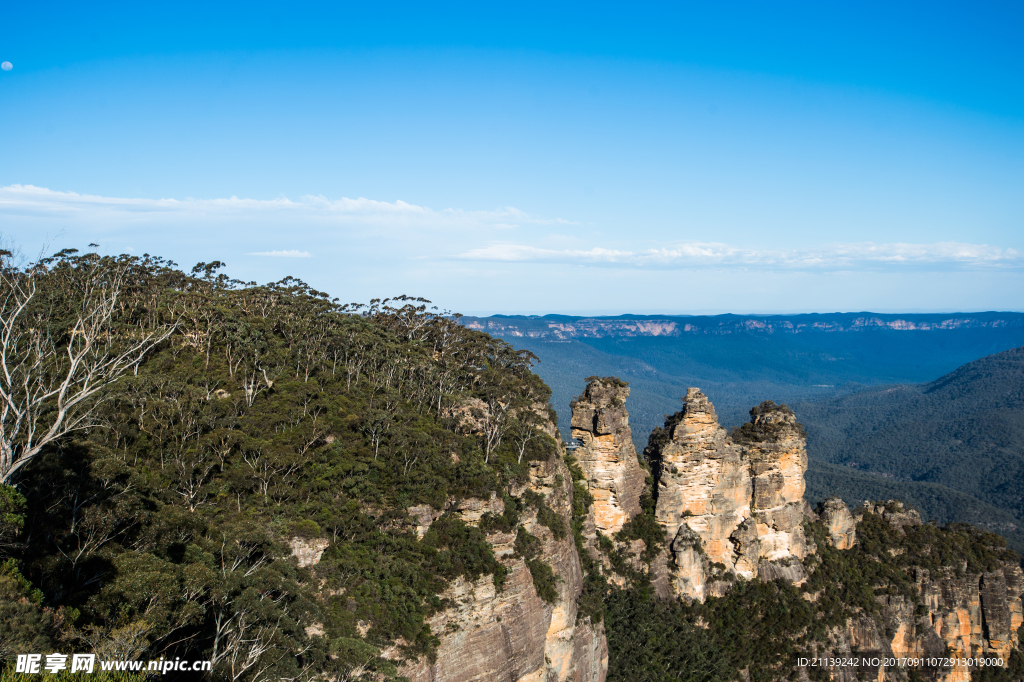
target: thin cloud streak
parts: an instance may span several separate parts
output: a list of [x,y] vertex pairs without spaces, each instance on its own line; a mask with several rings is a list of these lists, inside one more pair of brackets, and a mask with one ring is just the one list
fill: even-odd
[[287,250],[276,250],[275,251],[253,252],[245,254],[251,256],[284,257],[293,258],[309,258],[313,256],[309,251]]
[[861,243],[827,245],[804,249],[776,250],[745,249],[726,244],[693,242],[652,249],[632,251],[600,248],[554,250],[519,244],[497,243],[464,252],[455,256],[458,260],[518,263],[550,263],[645,269],[724,268],[799,270],[851,270],[905,267],[923,269],[955,267],[985,269],[1024,269],[1024,259],[1016,249],[956,242],[942,242],[930,244],[893,243],[889,244]]
[[568,225],[577,224],[559,218],[549,219],[531,215],[514,207],[502,207],[487,211],[452,209],[437,210],[399,200],[390,202],[359,198],[329,199],[321,195],[306,195],[295,201],[285,198],[267,200],[232,197],[209,199],[158,199],[110,197],[59,191],[28,185],[14,184],[0,188],[0,213],[42,218],[55,217],[135,223],[145,220],[170,218],[179,219],[233,219],[255,217],[275,219],[300,217],[330,223],[359,222],[363,223],[396,224],[420,227],[466,227],[489,226],[503,229],[514,228],[517,224],[546,225]]
[[[393,252],[394,257],[409,259],[520,264],[559,264],[622,269],[677,270],[698,268],[761,271],[925,271],[964,270],[1016,272],[1024,271],[1024,256],[1013,248],[948,241],[933,243],[841,243],[802,248],[759,249],[712,242],[678,242],[655,248],[545,248],[533,245],[556,235],[539,233],[546,227],[577,224],[565,220],[536,217],[511,206],[483,212],[458,209],[437,210],[399,200],[393,202],[306,195],[297,200],[283,198],[264,200],[233,197],[210,199],[157,199],[110,197],[52,190],[48,188],[16,184],[0,188],[0,217],[19,218],[35,232],[49,224],[61,229],[78,224],[90,230],[135,230],[170,227],[211,232],[224,227],[227,234],[239,224],[279,232],[282,225],[330,246],[339,240],[363,237],[404,239],[420,231],[429,241],[413,250]],[[269,250],[248,252],[249,257],[312,258],[312,253],[295,249],[273,249],[275,240],[262,235],[256,244],[247,232],[248,246]],[[484,241],[520,227],[516,241]],[[351,225],[352,230],[332,230]]]

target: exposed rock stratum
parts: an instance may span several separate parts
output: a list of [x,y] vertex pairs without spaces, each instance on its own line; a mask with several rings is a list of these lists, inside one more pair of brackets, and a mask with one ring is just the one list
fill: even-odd
[[803,529],[804,473],[807,467],[806,440],[790,409],[767,402],[751,411],[752,421],[731,437],[719,423],[712,402],[697,388],[689,388],[686,395],[683,410],[668,419],[664,441],[650,453],[657,484],[656,519],[664,526],[671,556],[667,566],[670,591],[684,598],[702,601],[710,594],[720,594],[731,582],[727,580],[709,580],[713,570],[716,578],[731,576],[749,580],[762,575],[770,579],[785,577],[797,582],[804,578],[800,562],[807,550]]
[[[515,533],[491,532],[486,536],[495,554],[508,570],[504,587],[498,592],[490,574],[473,581],[458,578],[440,597],[452,604],[429,619],[432,631],[441,637],[434,663],[423,659],[404,665],[400,671],[412,682],[604,682],[607,673],[608,651],[603,624],[593,624],[589,618],[577,619],[577,600],[581,592],[583,579],[579,557],[571,534],[559,537],[537,520],[537,510],[530,507],[521,520],[522,527],[543,542],[539,560],[550,565],[557,581],[557,597],[549,604],[538,595],[527,563],[514,553]],[[561,446],[558,454],[547,461],[532,461],[528,485],[508,492],[519,499],[530,492],[542,497],[547,505],[564,521],[566,529],[570,526],[573,488]],[[450,502],[449,509],[470,525],[478,525],[484,513],[500,514],[504,508],[500,497],[487,500],[470,499]],[[418,526],[429,523],[440,512],[416,507],[410,511]],[[546,433],[557,433],[552,423],[542,425]]]
[[[653,434],[647,452],[654,479],[655,517],[665,533],[666,547],[649,567],[654,586],[662,598],[703,601],[726,593],[737,580],[781,580],[800,585],[806,578],[803,560],[820,550],[804,536],[804,521],[817,518],[825,528],[824,542],[838,550],[849,551],[857,545],[857,526],[865,514],[875,514],[899,533],[922,522],[918,513],[897,502],[867,503],[853,513],[839,497],[825,500],[814,514],[803,498],[807,458],[805,433],[790,408],[767,401],[752,409],[750,422],[729,433],[719,424],[713,404],[699,389],[690,388],[682,409]],[[531,508],[522,519],[523,528],[542,541],[541,560],[550,565],[557,580],[557,598],[546,603],[536,591],[528,564],[514,552],[515,533],[492,532],[486,537],[507,570],[505,586],[498,591],[490,575],[472,581],[457,579],[441,596],[449,605],[430,618],[431,629],[441,637],[435,661],[406,662],[400,671],[414,682],[481,682],[488,679],[515,682],[604,682],[609,665],[604,625],[576,615],[583,582],[580,558],[571,535],[556,537]],[[935,571],[911,569],[920,604],[898,594],[878,595],[879,613],[850,618],[844,626],[831,629],[827,641],[816,644],[818,656],[903,657],[1007,658],[1016,646],[1023,615],[1024,574],[1016,564],[981,573],[966,572],[966,565]],[[611,582],[625,588],[627,577],[614,573],[598,548],[598,533],[611,538],[640,513],[646,473],[633,447],[626,404],[630,388],[616,379],[594,379],[573,403],[572,436],[580,445],[574,453],[594,502],[582,524],[586,551],[600,563]],[[522,489],[508,491],[512,497],[539,496],[569,527],[575,489],[563,456],[531,463],[529,481]],[[443,511],[419,506],[407,510],[420,536],[441,513],[453,513],[470,525],[478,525],[485,514],[502,514],[503,498],[493,495],[488,499],[451,500]],[[925,679],[941,682],[970,682],[970,669],[963,664],[927,672]],[[639,569],[643,540],[615,541],[626,557]],[[863,678],[865,669],[835,668],[828,671],[830,680],[850,682]],[[869,675],[880,682],[907,680],[907,672],[882,666]],[[301,559],[320,548],[295,547]],[[545,423],[544,431],[557,437],[553,423]]]
[[612,378],[595,378],[588,382],[583,394],[575,400],[572,409],[572,437],[583,444],[573,453],[585,475],[590,494],[594,497],[593,520],[596,529],[608,536],[617,533],[626,523],[640,512],[640,497],[643,490],[645,475],[640,466],[633,442],[625,403],[631,391],[627,385]]

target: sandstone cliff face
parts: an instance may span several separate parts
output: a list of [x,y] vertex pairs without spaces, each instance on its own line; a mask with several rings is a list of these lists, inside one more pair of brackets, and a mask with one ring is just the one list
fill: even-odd
[[[915,583],[921,602],[920,607],[901,595],[877,596],[882,611],[876,616],[851,619],[846,626],[835,631],[828,651],[817,654],[836,657],[856,656],[862,658],[1001,658],[1008,661],[1011,650],[1018,645],[1018,630],[1024,620],[1021,597],[1024,592],[1024,573],[1017,564],[1007,564],[994,571],[979,573],[966,572],[966,561],[962,567],[948,567],[934,573],[922,568],[912,568],[909,576]],[[892,500],[882,504],[866,503],[852,515],[840,499],[832,498],[822,503],[819,515],[829,533],[828,542],[839,549],[848,549],[854,542],[857,523],[868,513],[876,514],[900,532],[908,526],[922,525],[918,512]],[[971,666],[958,664],[948,668],[919,670],[923,678],[940,682],[970,682]],[[870,672],[870,677],[882,681],[901,681],[907,679],[905,671],[880,666]],[[852,668],[831,670],[831,680],[851,682],[863,678],[865,671]]]
[[667,441],[650,454],[657,481],[656,519],[665,527],[672,557],[667,563],[668,581],[674,592],[687,598],[702,600],[710,593],[720,593],[729,583],[708,583],[709,570],[713,569],[747,579],[784,577],[798,582],[804,577],[799,562],[807,551],[803,530],[803,476],[807,465],[805,439],[791,412],[768,403],[752,410],[752,420],[735,440],[719,425],[713,405],[699,389],[690,388],[684,400],[684,409],[668,421]]
[[[487,539],[508,571],[504,588],[498,592],[489,574],[475,581],[457,580],[441,596],[453,605],[429,619],[432,631],[440,637],[435,664],[422,660],[403,666],[400,672],[414,682],[481,682],[495,680],[514,682],[603,682],[607,671],[608,652],[603,625],[593,625],[588,618],[577,621],[576,601],[583,587],[580,562],[571,533],[560,539],[538,522],[536,509],[530,509],[522,515],[522,527],[544,543],[539,559],[549,564],[557,578],[557,597],[553,603],[545,603],[536,592],[530,570],[522,558],[514,556],[515,533],[490,532]],[[524,489],[510,491],[513,497],[521,497],[528,489],[542,496],[569,528],[573,488],[568,470],[560,455],[546,462],[532,462],[529,484]],[[486,500],[463,500],[450,506],[466,522],[476,525],[485,512],[500,514],[504,507],[500,498]],[[415,508],[417,525],[429,520],[437,513]]]
[[[893,597],[885,609],[887,625],[896,632],[888,644],[895,656],[921,656],[936,648],[941,652],[948,646],[952,658],[1002,657],[1005,661],[1018,642],[1017,630],[1021,623],[1021,595],[1024,590],[1024,577],[1019,566],[1008,566],[1001,570],[978,574],[956,575],[955,569],[946,569],[934,575],[922,568],[915,571],[916,582],[928,614],[916,617],[914,605]],[[945,682],[970,682],[970,668],[965,665],[957,665],[939,678]]]
[[630,391],[628,386],[611,379],[593,379],[587,386],[583,394],[574,401],[572,415],[572,437],[583,444],[573,453],[586,477],[589,491],[594,498],[593,511],[593,522],[595,529],[609,536],[622,529],[623,525],[640,512],[640,497],[643,490],[645,477],[634,447],[625,403]]
[[[1008,659],[1010,652],[1018,643],[1018,630],[1022,622],[1022,607],[1021,596],[1024,591],[1024,576],[1019,565],[1007,565],[995,571],[980,573],[966,573],[966,560],[961,568],[949,567],[934,573],[922,568],[914,569],[913,576],[927,614],[918,616],[914,606],[901,597],[889,597],[883,602],[886,631],[894,633],[886,646],[897,657],[941,656],[948,649],[950,657],[958,659],[988,657]],[[904,508],[902,502],[890,501],[883,505],[873,505],[866,502],[856,515],[860,519],[864,513],[876,513],[901,533],[905,527],[923,524],[917,510]],[[959,664],[935,676],[943,682],[970,682],[970,666]]]
[[842,550],[850,549],[856,542],[856,522],[845,503],[839,497],[832,497],[822,503],[820,517],[829,534],[828,539],[829,543],[837,549]]
[[[878,618],[864,617],[854,619],[835,632],[829,651],[817,654],[834,657],[887,658],[1001,658],[1008,661],[1010,652],[1018,643],[1017,631],[1021,623],[1021,595],[1024,590],[1024,575],[1015,564],[993,572],[958,575],[953,568],[932,576],[926,569],[916,569],[914,577],[924,605],[923,611],[901,596],[879,597],[882,612]],[[921,678],[937,682],[970,682],[971,667],[959,664],[952,667],[920,670]],[[886,682],[906,681],[906,671],[883,666],[870,671],[870,678]],[[857,669],[851,668],[831,670],[831,679],[841,682],[852,682],[864,678],[865,668],[857,677]]]
[[289,542],[292,551],[292,555],[296,557],[299,568],[316,565],[319,561],[325,549],[330,545],[327,540],[322,538],[308,539],[297,537],[293,537]]
[[740,430],[738,437],[745,443],[749,456],[753,492],[750,511],[756,521],[760,558],[767,562],[785,561],[791,558],[802,559],[806,552],[806,543],[803,530],[805,481],[804,474],[807,468],[806,437],[792,411],[767,401],[751,411],[751,421]]

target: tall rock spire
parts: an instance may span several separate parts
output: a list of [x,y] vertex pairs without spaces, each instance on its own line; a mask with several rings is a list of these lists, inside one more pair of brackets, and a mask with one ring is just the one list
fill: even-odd
[[804,475],[807,469],[806,436],[802,426],[797,423],[794,413],[787,407],[766,401],[751,410],[751,420],[733,434],[733,440],[746,447],[749,454],[753,493],[751,504],[752,515],[756,519],[761,558],[770,561],[782,560],[791,557],[802,559],[807,551],[803,528],[805,480]]
[[583,394],[574,400],[571,424],[573,437],[583,444],[574,452],[594,499],[594,525],[607,536],[616,533],[631,519],[640,512],[640,498],[646,477],[640,466],[632,439],[625,402],[630,392],[629,385],[615,378],[594,378],[590,378]]
[[717,590],[715,583],[720,577],[723,590],[732,576],[747,579],[758,577],[785,577],[798,582],[804,576],[798,564],[787,559],[802,559],[806,551],[802,525],[804,481],[803,476],[807,466],[805,438],[790,409],[767,401],[751,411],[752,421],[730,435],[719,425],[713,405],[699,389],[689,388],[681,411],[669,418],[663,430],[655,433],[649,455],[657,484],[656,519],[664,526],[671,553],[669,581],[676,593],[699,601]]

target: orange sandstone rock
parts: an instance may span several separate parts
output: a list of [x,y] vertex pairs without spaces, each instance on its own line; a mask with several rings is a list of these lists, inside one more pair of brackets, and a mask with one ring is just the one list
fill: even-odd
[[800,562],[806,552],[803,524],[804,473],[807,467],[805,436],[790,409],[767,402],[751,411],[752,421],[733,436],[719,425],[713,405],[699,389],[689,388],[682,411],[670,417],[651,456],[658,488],[656,519],[664,526],[673,557],[670,582],[678,595],[702,601],[709,593],[706,572],[710,566],[744,579],[782,577],[798,583],[805,578]]
[[607,378],[590,380],[583,394],[574,401],[572,417],[572,437],[583,444],[574,454],[585,475],[589,491],[594,498],[593,519],[595,529],[610,536],[622,529],[625,524],[640,512],[640,500],[645,478],[634,447],[625,402],[629,395],[629,387],[622,382]]

